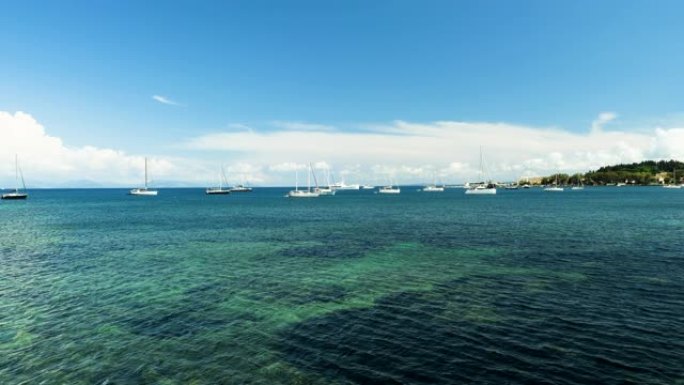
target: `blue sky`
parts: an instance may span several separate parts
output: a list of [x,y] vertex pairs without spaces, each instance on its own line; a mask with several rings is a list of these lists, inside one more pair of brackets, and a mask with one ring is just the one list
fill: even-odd
[[[421,123],[441,121],[503,123],[534,127],[556,127],[572,133],[586,133],[599,112],[616,111],[623,130],[649,130],[652,123],[680,124],[684,97],[684,26],[684,3],[676,1],[577,1],[148,1],[124,1],[4,2],[0,14],[0,111],[30,113],[50,134],[63,140],[66,146],[111,148],[128,153],[230,160],[232,156],[180,145],[196,137],[233,130],[241,124],[264,132],[283,129],[273,122],[304,122],[328,126],[345,133],[398,121]],[[155,94],[176,101],[178,105],[163,104],[152,99]]]

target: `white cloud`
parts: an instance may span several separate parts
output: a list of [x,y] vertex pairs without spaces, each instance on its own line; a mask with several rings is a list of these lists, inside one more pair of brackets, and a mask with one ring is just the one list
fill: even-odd
[[596,132],[601,131],[606,124],[617,119],[618,115],[613,112],[601,112],[598,116],[592,123],[591,128],[592,132]]
[[298,131],[333,131],[337,129],[333,126],[329,125],[309,123],[296,121],[272,121],[271,124],[276,127],[287,130]]
[[[645,159],[667,159],[684,155],[676,143],[683,143],[684,129],[643,129],[638,132],[616,130],[604,131],[603,127],[617,118],[617,114],[606,112],[600,114],[586,133],[575,133],[556,128],[533,127],[501,123],[442,121],[427,123],[415,123],[400,121],[372,127],[373,131],[362,132],[287,130],[272,132],[231,132],[211,134],[193,138],[186,142],[185,147],[198,150],[221,150],[259,160],[268,166],[272,173],[291,172],[297,167],[304,167],[309,161],[324,160],[339,175],[344,175],[349,182],[384,179],[388,174],[403,182],[431,179],[433,174],[448,181],[465,181],[476,177],[479,167],[479,147],[484,147],[486,170],[492,177],[502,180],[513,179],[523,175],[543,175],[560,171],[564,172],[587,171],[608,164],[639,161]],[[288,180],[283,176],[271,175],[270,180],[282,182]]]
[[[173,181],[203,186],[216,179],[219,164],[224,162],[226,173],[231,182],[270,185],[293,184],[295,170],[305,170],[310,162],[318,172],[330,169],[331,175],[348,183],[386,183],[389,177],[396,183],[430,181],[434,176],[448,183],[468,181],[476,177],[479,167],[479,146],[483,145],[487,172],[497,180],[509,180],[522,176],[548,175],[554,172],[586,171],[603,165],[652,159],[684,158],[684,128],[640,128],[638,132],[630,131],[592,129],[585,133],[574,133],[559,129],[531,127],[501,123],[443,121],[427,123],[397,121],[375,127],[373,132],[316,131],[306,130],[257,131],[241,129],[191,138],[180,146],[185,149],[212,150],[201,156],[217,157],[216,151],[221,151],[221,159],[198,159],[170,157],[151,157],[149,165],[151,177],[161,185]],[[18,154],[28,185],[58,186],[71,181],[93,181],[103,185],[134,186],[142,181],[143,157],[116,149],[87,146],[78,147],[68,146],[59,137],[51,136],[30,114],[0,112],[0,186],[9,186],[14,180],[14,153]],[[601,115],[591,127],[599,127],[615,119],[615,114]]]
[[160,103],[168,105],[177,106],[181,106],[181,104],[168,98],[164,96],[158,95],[154,95],[153,94],[152,99]]
[[[28,186],[59,186],[74,181],[90,181],[105,185],[135,185],[142,182],[144,160],[142,156],[131,155],[119,150],[91,146],[75,147],[66,146],[61,139],[47,134],[43,126],[30,115],[23,112],[10,113],[0,111],[0,186],[7,186],[13,184],[14,172],[14,154],[18,155]],[[149,168],[152,178],[156,180],[196,180],[198,173],[202,168],[195,162],[184,163],[184,168],[177,167],[174,159],[154,157],[149,159]]]

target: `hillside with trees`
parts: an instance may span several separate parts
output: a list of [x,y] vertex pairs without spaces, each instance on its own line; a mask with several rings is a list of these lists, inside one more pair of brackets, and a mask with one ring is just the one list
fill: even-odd
[[[577,184],[577,180],[581,180],[583,184],[592,185],[607,185],[621,183],[641,185],[659,184],[663,182],[666,184],[673,183],[681,183],[684,179],[684,162],[672,160],[662,161],[657,161],[649,160],[636,163],[607,166],[602,167],[597,170],[582,174],[576,174],[572,175],[564,174],[558,174],[558,178],[559,184]],[[541,184],[554,184],[557,177],[555,174],[542,178]],[[673,171],[676,171],[675,175],[677,180],[673,181]]]

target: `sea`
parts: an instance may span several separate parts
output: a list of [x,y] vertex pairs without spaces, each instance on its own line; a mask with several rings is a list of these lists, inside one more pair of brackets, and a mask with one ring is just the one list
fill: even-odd
[[336,196],[307,199],[285,199],[288,189],[257,188],[251,193],[207,197],[202,189],[160,189],[158,197],[133,197],[121,189],[31,190],[28,201],[0,201],[0,384],[158,384],[162,385],[265,384],[684,384],[684,191],[650,187],[587,187],[582,191],[500,190],[496,196],[466,196],[461,188],[429,194],[404,186],[400,195],[381,195],[371,191],[340,191]]

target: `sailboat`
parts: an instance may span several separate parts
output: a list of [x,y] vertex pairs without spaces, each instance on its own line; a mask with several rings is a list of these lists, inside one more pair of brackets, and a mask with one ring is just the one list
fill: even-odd
[[142,196],[155,196],[159,193],[158,192],[157,190],[149,189],[148,186],[148,173],[147,158],[145,158],[145,180],[144,187],[140,188],[136,188],[132,189],[129,191],[129,195]]
[[673,178],[672,183],[671,183],[667,185],[663,185],[663,188],[674,189],[679,189],[683,186],[676,184],[676,175],[675,177],[676,170],[673,169]]
[[[464,194],[473,195],[496,195],[496,186],[492,183],[487,183],[483,182],[478,184],[475,186],[470,186],[469,184]],[[480,162],[479,179],[484,182],[483,162],[482,147],[480,147]]]
[[[18,165],[18,157],[19,156],[15,155],[15,188],[14,192],[3,194],[0,199],[11,200],[19,200],[28,198],[28,193],[26,191],[25,180],[24,182],[23,174],[20,169]],[[19,187],[19,180],[21,180],[21,184],[23,188],[21,193]]]
[[312,190],[311,186],[311,182],[312,168],[310,163],[309,166],[307,176],[307,190],[299,190],[298,185],[298,171],[296,171],[296,179],[295,190],[290,191],[287,196],[297,198],[310,198],[319,197],[321,194],[317,191],[318,187],[316,185],[316,189]]
[[326,169],[326,178],[327,186],[323,187],[318,187],[314,190],[318,192],[320,196],[334,196],[336,192],[336,190],[331,187],[330,178],[330,174],[329,169]]
[[424,186],[422,189],[423,192],[444,192],[444,187],[442,186],[437,186],[436,183],[434,173],[433,175],[433,180],[432,184]]
[[400,188],[393,185],[391,180],[389,180],[389,184],[385,186],[379,188],[378,193],[381,194],[400,194],[401,191]]
[[220,172],[219,176],[219,180],[218,187],[211,187],[206,189],[205,192],[208,195],[226,195],[231,193],[231,189],[229,188],[223,188],[223,185],[226,184],[226,178],[225,173],[223,168],[222,166]]
[[571,190],[583,190],[584,188],[583,184],[582,183],[580,174],[577,174],[577,185],[571,187]]
[[559,174],[556,174],[556,178],[555,183],[554,185],[550,186],[544,188],[544,191],[553,192],[563,192],[565,188],[561,187],[560,188],[559,179]]

